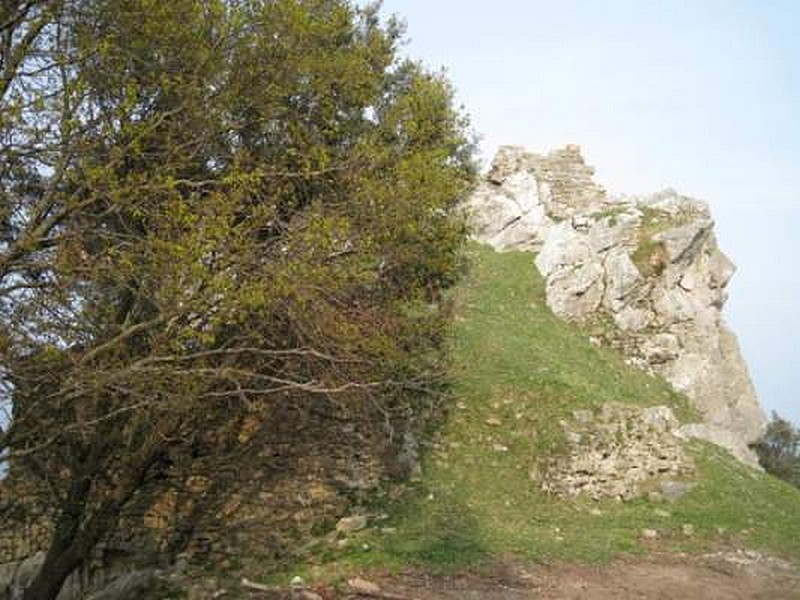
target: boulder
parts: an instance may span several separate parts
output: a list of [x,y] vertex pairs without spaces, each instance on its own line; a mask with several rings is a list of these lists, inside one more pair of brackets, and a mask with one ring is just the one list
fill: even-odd
[[354,515],[352,516],[346,517],[339,520],[336,525],[336,531],[340,533],[347,534],[359,531],[367,527],[368,519],[366,515]]
[[570,270],[562,270],[548,280],[547,285],[548,304],[555,314],[570,320],[581,321],[594,314],[601,302],[604,293],[603,274],[603,269],[599,262],[590,262],[578,266]]
[[653,241],[664,245],[670,260],[674,263],[681,261],[691,261],[696,255],[695,253],[709,233],[713,223],[708,219],[702,218],[694,222],[659,233],[653,236]]
[[604,305],[614,313],[625,308],[625,299],[636,287],[642,280],[641,274],[625,249],[617,249],[607,254],[604,263],[606,285],[604,301]]

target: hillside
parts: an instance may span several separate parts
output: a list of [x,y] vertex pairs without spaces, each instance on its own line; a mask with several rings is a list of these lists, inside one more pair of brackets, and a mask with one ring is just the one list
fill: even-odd
[[[544,283],[533,265],[533,253],[514,251],[499,254],[483,245],[470,249],[471,269],[454,294],[453,383],[445,419],[426,447],[418,477],[356,513],[368,516],[367,527],[351,532],[332,532],[320,539],[310,558],[286,567],[284,582],[297,575],[326,589],[359,573],[386,581],[411,569],[415,577],[470,572],[494,578],[498,563],[520,565],[599,565],[620,557],[655,556],[649,567],[686,553],[700,557],[745,550],[800,563],[800,490],[741,464],[725,451],[704,442],[688,442],[688,451],[697,469],[684,479],[686,493],[673,501],[644,484],[645,494],[630,500],[556,497],[544,491],[531,470],[564,452],[567,444],[561,424],[579,410],[599,411],[604,404],[617,403],[638,407],[667,405],[683,420],[694,417],[685,398],[674,392],[666,382],[627,365],[617,352],[595,346],[586,331],[557,319],[544,303]],[[473,585],[487,587],[486,580]]]
[[[469,249],[469,270],[452,294],[453,309],[451,381],[441,421],[420,444],[420,469],[409,481],[384,488],[339,521],[314,525],[315,538],[276,571],[273,562],[259,564],[243,554],[244,568],[236,565],[204,571],[191,568],[176,579],[189,598],[227,597],[232,598],[457,598],[611,598],[695,597],[697,590],[716,588],[719,598],[796,598],[800,557],[800,490],[740,463],[724,450],[704,442],[685,442],[694,472],[675,479],[663,494],[656,478],[641,483],[639,496],[630,499],[577,497],[565,498],[543,491],[538,469],[570,448],[563,425],[585,410],[602,415],[602,406],[670,407],[682,422],[697,417],[685,397],[674,392],[665,381],[626,364],[619,352],[593,344],[590,332],[557,318],[545,304],[545,283],[534,267],[534,253],[519,251],[499,252],[476,244]],[[283,596],[291,581],[302,578],[302,591]]]
[[[384,432],[368,425],[380,421],[379,406],[360,412],[325,403],[274,407],[256,434],[249,420],[228,423],[240,444],[227,458],[213,452],[193,463],[186,491],[179,488],[183,471],[175,468],[170,489],[142,497],[145,540],[112,540],[110,547],[133,548],[146,560],[132,575],[112,578],[110,598],[161,598],[153,580],[166,581],[174,597],[284,598],[292,581],[303,586],[289,596],[313,600],[343,597],[430,598],[579,598],[589,588],[593,597],[690,598],[713,586],[722,598],[797,598],[800,581],[800,491],[748,465],[747,455],[737,451],[750,431],[746,422],[731,446],[735,454],[693,435],[699,421],[715,415],[687,394],[679,393],[658,371],[676,360],[648,350],[649,341],[667,335],[653,323],[640,331],[634,343],[615,335],[624,303],[603,314],[607,292],[599,294],[592,318],[574,319],[566,307],[584,306],[592,291],[558,283],[580,277],[585,264],[554,258],[553,246],[567,258],[582,236],[604,240],[621,225],[613,256],[663,246],[667,256],[676,237],[655,238],[688,229],[683,212],[677,223],[664,209],[647,209],[633,221],[624,212],[639,210],[628,204],[603,210],[587,225],[581,214],[551,218],[545,243],[520,242],[519,230],[511,234],[511,247],[473,243],[468,247],[463,276],[443,301],[451,307],[446,386],[434,419],[421,412],[412,428]],[[636,267],[642,275],[628,296],[647,300],[693,271],[696,284],[683,292],[700,307],[701,331],[718,341],[725,284],[705,288],[697,282],[714,280],[713,264],[725,266],[709,228],[707,214],[702,213],[703,231],[693,233],[680,262],[650,273],[647,259]],[[746,379],[746,369],[733,365],[744,376],[718,393],[717,403],[732,389],[744,390],[746,402],[727,401],[727,423],[738,427],[758,405]],[[557,210],[568,210],[579,189],[596,194],[577,155],[568,154],[567,175],[583,183],[569,187]],[[190,550],[174,565],[166,556],[154,571],[152,559],[184,528],[192,526]],[[681,321],[679,335],[697,344],[694,321]],[[602,288],[616,290],[607,253]],[[628,246],[630,222],[642,223],[655,245],[634,229]],[[528,211],[500,232],[530,224]],[[378,460],[388,448],[395,468],[386,470]],[[547,262],[558,265],[546,277],[538,269]],[[502,187],[499,193],[513,205],[518,199]],[[133,532],[141,515],[134,511],[128,518]],[[564,595],[577,581],[584,582],[574,596]],[[682,206],[686,199],[670,194],[663,197]],[[0,575],[14,580],[16,565]]]
[[[689,446],[697,465],[690,492],[674,502],[654,502],[645,497],[628,502],[554,499],[531,480],[530,470],[537,461],[562,451],[565,441],[557,423],[578,409],[596,410],[609,401],[641,406],[667,404],[685,417],[690,414],[685,398],[673,392],[665,382],[626,365],[615,352],[594,346],[585,332],[556,318],[544,304],[544,286],[533,265],[533,255],[523,252],[496,253],[484,247],[474,249],[472,270],[456,294],[453,404],[424,461],[421,478],[386,509],[390,519],[359,537],[353,547],[369,544],[371,551],[347,554],[344,563],[400,566],[409,563],[437,567],[462,567],[507,554],[536,561],[568,560],[604,561],[619,553],[644,552],[653,548],[699,551],[730,545],[762,550],[800,560],[800,490],[742,465],[718,448],[697,441]],[[641,539],[644,528],[658,531],[658,541]]]

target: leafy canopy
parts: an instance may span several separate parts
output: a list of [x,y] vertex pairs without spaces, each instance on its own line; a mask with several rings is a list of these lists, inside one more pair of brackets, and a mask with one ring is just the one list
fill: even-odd
[[443,78],[396,56],[402,32],[396,21],[380,22],[377,5],[359,8],[345,0],[17,0],[3,4],[0,106],[0,360],[5,398],[14,415],[0,429],[0,450],[54,516],[55,525],[44,571],[25,598],[53,597],[65,575],[81,565],[93,546],[112,530],[120,510],[137,492],[166,448],[190,439],[210,412],[223,408],[230,419],[274,401],[336,395],[344,402],[380,402],[391,412],[436,379],[444,321],[438,294],[455,280],[465,228],[452,209],[471,185],[474,169],[466,121],[453,106],[452,91]]

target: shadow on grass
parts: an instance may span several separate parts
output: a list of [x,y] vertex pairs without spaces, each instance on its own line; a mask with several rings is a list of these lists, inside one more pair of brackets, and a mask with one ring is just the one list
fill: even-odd
[[421,492],[414,501],[404,508],[404,513],[396,522],[403,534],[394,539],[387,540],[384,551],[405,564],[423,565],[428,568],[446,570],[466,567],[477,564],[487,557],[489,552],[484,543],[478,521],[463,504],[451,498],[441,502]]

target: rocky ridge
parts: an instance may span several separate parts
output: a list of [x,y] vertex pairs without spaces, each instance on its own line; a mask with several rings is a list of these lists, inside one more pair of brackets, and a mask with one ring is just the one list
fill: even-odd
[[755,456],[747,446],[762,435],[766,422],[734,334],[723,321],[722,308],[727,298],[727,286],[736,268],[718,247],[707,203],[667,190],[643,197],[611,196],[593,180],[594,170],[585,163],[578,146],[572,145],[543,156],[512,146],[501,147],[488,174],[467,203],[476,238],[500,251],[518,249],[536,252],[536,266],[546,280],[547,304],[561,318],[586,325],[597,342],[619,347],[629,362],[666,378],[679,392],[685,392],[703,421],[680,428],[680,435],[708,440],[729,449],[740,461],[757,466]]

